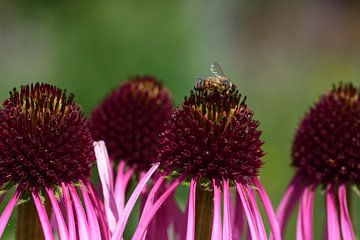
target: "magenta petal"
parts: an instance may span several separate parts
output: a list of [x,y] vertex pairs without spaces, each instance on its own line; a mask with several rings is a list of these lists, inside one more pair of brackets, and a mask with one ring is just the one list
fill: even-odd
[[42,202],[38,193],[34,189],[32,192],[32,197],[37,210],[40,221],[43,231],[45,240],[52,240],[54,239],[54,235],[52,231],[51,225],[45,208]]
[[245,185],[244,188],[247,195],[250,206],[250,210],[251,209],[256,222],[257,228],[259,232],[260,239],[268,239],[267,236],[264,224],[259,210],[257,206],[254,194],[252,190],[249,186]]
[[338,217],[337,213],[336,200],[334,192],[333,187],[330,183],[329,185],[326,194],[327,217],[327,230],[328,240],[340,240],[340,234]]
[[243,232],[244,228],[245,221],[244,216],[245,214],[242,205],[241,200],[238,194],[235,195],[235,200],[233,212],[234,212],[233,229],[233,238],[236,239],[242,239]]
[[53,211],[56,221],[57,228],[59,233],[60,239],[68,239],[68,232],[67,227],[65,223],[64,218],[59,205],[55,196],[52,189],[50,188],[46,188],[46,191],[49,197],[52,207]]
[[69,194],[68,187],[64,184],[66,183],[62,183],[62,187],[64,198],[67,216],[68,227],[69,233],[69,239],[71,240],[75,240],[76,238],[76,232],[75,223],[72,205],[72,201]]
[[[143,220],[146,219],[147,215],[150,211],[152,206],[153,206],[155,199],[156,196],[161,186],[164,182],[165,181],[165,177],[164,176],[160,176],[155,182],[151,190],[146,199],[146,201],[143,208],[140,220],[139,222],[145,221]],[[145,239],[147,234],[147,232],[146,230],[143,236],[143,239]]]
[[115,201],[113,185],[113,177],[111,165],[106,147],[103,141],[94,142],[94,149],[96,156],[99,175],[101,182],[102,189],[106,214],[110,230],[113,231],[117,222],[119,218],[118,208]]
[[223,206],[224,210],[223,229],[223,240],[232,240],[232,234],[231,215],[231,209],[230,211],[231,205],[231,196],[229,184],[229,180],[225,179],[223,181]]
[[296,239],[299,240],[303,240],[305,239],[303,229],[304,231],[303,222],[303,212],[302,207],[304,199],[302,198],[301,197],[300,204],[300,205],[298,209],[297,223],[296,230]]
[[73,200],[75,210],[77,218],[78,227],[79,237],[80,235],[82,240],[83,239],[85,240],[90,239],[89,232],[90,234],[90,230],[88,224],[86,215],[84,210],[77,192],[74,186],[72,185],[68,185],[68,188],[70,192],[71,196]]
[[93,185],[88,181],[86,181],[85,184],[87,188],[89,196],[92,202],[95,209],[95,211],[101,227],[103,235],[102,236],[104,240],[106,240],[110,239],[111,232],[110,232],[105,214],[105,209],[103,205],[102,200],[98,195],[93,188]]
[[282,235],[284,234],[286,226],[292,213],[300,198],[301,194],[303,190],[302,181],[302,175],[298,175],[293,178],[293,179],[288,188],[281,201],[277,211],[277,218],[280,226],[281,234]]
[[95,211],[94,207],[90,199],[86,186],[82,183],[82,185],[81,189],[84,202],[86,210],[88,222],[89,224],[89,231],[90,229],[92,239],[101,239],[101,236],[99,224]]
[[21,186],[18,186],[15,192],[10,200],[6,206],[0,217],[0,239],[2,235],[10,218],[13,211],[19,199],[22,194],[23,190]]
[[222,220],[221,214],[222,216],[221,209],[221,192],[220,187],[216,181],[214,180],[213,179],[214,197],[214,209],[213,218],[212,231],[212,235],[211,239],[214,240],[221,240],[222,238]]
[[136,203],[136,202],[145,186],[159,166],[159,163],[157,163],[152,166],[145,175],[140,181],[132,194],[119,218],[119,220],[115,228],[114,233],[112,237],[113,240],[121,239],[127,222],[131,212]]
[[[143,221],[140,221],[136,230],[132,238],[132,240],[138,240],[142,239],[145,232],[152,219],[162,205],[168,198],[176,189],[179,184],[185,179],[185,176],[181,176],[172,182],[170,186],[167,189],[158,199],[154,204],[150,211],[147,215]],[[120,238],[118,238],[113,238],[113,240],[116,240]]]
[[303,222],[302,226],[303,226],[304,239],[308,240],[312,240],[313,238],[313,214],[314,206],[315,192],[315,188],[313,185],[309,185],[311,186],[306,187],[303,193],[304,200],[301,204],[300,208],[301,208],[303,212],[302,214],[303,218]]
[[248,225],[252,239],[253,240],[260,240],[260,238],[259,233],[257,228],[255,216],[253,216],[251,209],[247,200],[247,197],[244,192],[242,184],[238,183],[236,183],[237,190],[243,206],[247,219]]
[[347,185],[343,184],[339,186],[338,193],[340,209],[341,227],[342,235],[343,239],[355,240],[355,236],[351,220],[348,209],[346,191],[346,186]]
[[257,188],[258,194],[264,207],[266,213],[269,220],[271,232],[274,240],[281,240],[281,236],[280,227],[278,222],[273,208],[270,199],[267,194],[266,191],[261,183],[257,177],[256,177],[252,179],[252,180],[254,184]]
[[191,180],[189,197],[188,210],[187,230],[186,240],[195,240],[195,219],[196,195],[196,191],[197,181],[194,179]]

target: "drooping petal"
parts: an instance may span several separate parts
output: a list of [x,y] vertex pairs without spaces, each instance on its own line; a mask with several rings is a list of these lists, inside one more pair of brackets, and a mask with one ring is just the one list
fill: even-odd
[[89,232],[90,234],[90,230],[89,228],[87,219],[84,208],[83,207],[81,203],[80,199],[76,190],[74,186],[72,185],[67,185],[68,188],[70,192],[71,196],[73,200],[75,210],[77,218],[78,228],[78,232],[82,239],[86,240],[90,239]]
[[286,226],[292,213],[300,198],[301,194],[303,190],[302,181],[302,176],[298,175],[293,178],[293,179],[289,185],[288,189],[284,195],[281,201],[277,211],[277,217],[280,227],[281,234],[283,237],[286,227]]
[[348,209],[348,206],[346,192],[346,186],[347,185],[343,184],[339,186],[338,193],[340,210],[341,226],[342,235],[343,239],[355,240],[355,236],[353,228],[352,223]]
[[235,194],[235,200],[233,212],[236,214],[234,214],[233,225],[233,238],[236,239],[242,239],[243,231],[244,231],[245,219],[244,217],[245,215],[244,211],[239,194]]
[[231,215],[231,209],[230,211],[231,205],[231,196],[229,184],[229,180],[225,179],[223,181],[223,206],[224,210],[223,229],[223,240],[232,240],[232,234]]
[[82,183],[81,191],[82,191],[83,200],[85,205],[87,216],[89,227],[90,232],[91,230],[91,235],[92,239],[97,239],[101,240],[101,234],[99,224],[95,210],[93,205],[88,194],[86,186]]
[[303,227],[304,239],[308,240],[312,240],[313,238],[313,216],[314,204],[315,192],[315,188],[313,185],[309,185],[311,186],[306,187],[303,193],[304,200],[302,202],[300,207],[303,213],[302,214],[302,218],[303,222],[302,225]]
[[214,240],[221,240],[222,238],[222,227],[221,214],[222,216],[221,209],[221,192],[220,187],[216,181],[214,180],[213,179],[214,197],[214,208],[212,230],[212,235],[211,239]]
[[302,204],[304,200],[301,197],[300,204],[300,205],[298,209],[297,223],[296,228],[296,239],[299,240],[303,240],[305,239],[303,229],[304,231],[303,222],[303,213],[302,208],[303,204]]
[[[142,239],[143,235],[145,232],[153,217],[159,209],[168,198],[176,189],[179,184],[185,179],[185,176],[180,176],[170,184],[166,191],[163,193],[153,205],[150,212],[148,214],[141,223],[140,221],[138,225],[138,226],[132,238],[132,240],[138,240]],[[119,236],[116,236],[117,237],[112,239],[114,240],[119,239]]]
[[236,183],[237,191],[241,200],[247,219],[248,225],[252,239],[255,240],[260,240],[259,232],[258,231],[255,217],[252,212],[249,204],[247,200],[247,196],[245,194],[242,184],[238,183]]
[[75,240],[76,238],[76,233],[75,222],[72,204],[72,200],[71,200],[68,188],[65,183],[62,183],[62,189],[64,197],[65,204],[67,217],[68,227],[69,235],[69,239],[71,240]]
[[196,191],[197,183],[196,179],[192,179],[190,185],[190,190],[189,199],[188,210],[187,229],[187,231],[186,240],[195,240],[195,219],[196,201]]
[[63,240],[68,239],[68,231],[63,215],[57,200],[54,194],[52,189],[47,187],[46,190],[47,193],[49,197],[52,207],[53,211],[56,221],[56,223],[60,238],[61,239]]
[[340,234],[338,217],[336,203],[336,198],[333,187],[330,183],[329,185],[326,193],[326,197],[327,217],[327,230],[328,240],[340,240]]
[[253,184],[256,186],[258,194],[263,205],[268,218],[269,219],[270,227],[272,234],[274,240],[281,240],[281,234],[280,227],[278,222],[273,208],[270,199],[267,194],[266,191],[261,183],[257,177],[256,177],[252,179]]
[[104,206],[100,197],[94,189],[92,184],[88,181],[86,181],[85,184],[87,188],[89,195],[90,198],[92,202],[100,225],[102,230],[102,238],[105,240],[110,239],[111,232],[110,231],[105,214],[105,210]]
[[260,239],[264,240],[268,239],[267,236],[264,224],[259,210],[257,206],[256,201],[254,196],[254,192],[252,190],[249,186],[245,185],[243,187],[247,195],[250,208],[255,219],[256,225],[259,233]]
[[40,198],[38,191],[34,190],[32,190],[32,196],[34,203],[36,207],[39,218],[42,228],[45,240],[53,240],[54,238],[54,234],[53,234],[50,222],[45,208]]
[[19,185],[16,190],[12,197],[6,206],[0,217],[0,239],[2,235],[10,218],[15,206],[20,198],[21,194],[22,196],[23,191],[22,187]]
[[125,167],[126,163],[122,160],[119,164],[115,185],[114,193],[115,201],[117,205],[119,214],[121,214],[122,210],[124,209],[125,203],[125,197],[127,186],[128,188],[129,181],[134,173],[134,168],[129,168],[125,173]]
[[102,189],[106,214],[110,230],[113,231],[118,220],[119,219],[118,208],[115,201],[113,186],[114,182],[113,181],[113,177],[111,165],[106,147],[104,141],[94,142],[94,149],[97,161],[96,161],[101,182]]
[[[142,212],[140,220],[140,222],[144,221],[144,220],[151,209],[151,208],[153,205],[155,200],[155,196],[156,196],[160,188],[164,182],[165,181],[165,177],[164,176],[160,176],[155,182],[151,190],[146,199]],[[143,235],[143,239],[145,239],[147,234],[147,231],[145,231],[145,233]]]
[[143,189],[144,188],[151,177],[157,169],[159,167],[159,163],[155,164],[154,164],[140,181],[132,194],[129,199],[124,209],[119,218],[119,220],[115,228],[112,238],[114,240],[121,239],[122,236],[125,229],[125,227],[131,212],[136,203],[136,202],[140,195]]

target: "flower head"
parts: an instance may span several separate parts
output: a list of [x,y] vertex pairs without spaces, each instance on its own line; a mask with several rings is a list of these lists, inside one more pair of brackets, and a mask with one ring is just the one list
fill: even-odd
[[[263,143],[260,139],[261,133],[258,129],[258,122],[253,119],[253,113],[241,98],[234,85],[228,78],[224,76],[219,65],[215,63],[210,66],[215,77],[203,78],[199,79],[189,97],[186,97],[180,109],[175,110],[165,125],[165,129],[161,135],[159,155],[160,167],[164,170],[153,185],[144,206],[138,227],[132,239],[137,240],[147,238],[149,224],[156,218],[157,211],[172,198],[175,190],[184,181],[190,181],[190,190],[187,213],[187,221],[180,217],[176,216],[176,220],[184,225],[185,229],[180,232],[179,239],[208,239],[211,235],[211,239],[240,239],[245,217],[248,221],[248,225],[253,239],[267,239],[266,232],[255,198],[255,192],[259,194],[270,222],[270,227],[275,239],[279,239],[280,233],[271,204],[263,187],[258,178],[259,169],[263,163],[261,159],[264,154],[261,148]],[[237,198],[237,206],[235,210],[232,206],[231,186],[236,186]],[[121,237],[121,232],[115,230],[114,234],[115,238]],[[172,182],[165,181],[170,172]],[[251,188],[256,186],[256,192]]]
[[0,183],[17,183],[21,182],[25,188],[57,185],[63,182],[68,183],[82,179],[86,179],[90,174],[90,170],[95,158],[92,146],[92,141],[86,121],[78,105],[73,102],[73,95],[67,96],[66,91],[47,84],[37,84],[29,86],[23,86],[19,92],[16,88],[10,93],[10,97],[4,101],[3,107],[0,111]]
[[355,239],[354,232],[348,206],[347,193],[351,185],[358,184],[360,180],[360,91],[351,84],[341,84],[321,97],[318,103],[305,115],[295,136],[292,151],[292,165],[296,168],[297,172],[282,200],[277,213],[282,233],[285,230],[289,217],[295,206],[299,201],[299,209],[297,227],[297,239],[312,239],[313,235],[312,227],[315,191],[316,187],[320,185],[325,190],[327,215],[327,236],[331,239],[349,239]]
[[162,86],[155,78],[148,76],[144,76],[131,79],[123,84],[121,87],[113,91],[93,112],[90,121],[90,129],[95,140],[105,140],[111,159],[118,161],[124,161],[130,166],[136,165],[139,170],[147,170],[152,163],[156,162],[159,144],[159,134],[164,128],[164,124],[171,112],[172,108],[172,104],[170,95],[167,89]]
[[245,182],[247,177],[254,177],[258,176],[259,169],[263,163],[261,159],[264,154],[261,148],[263,143],[260,139],[261,132],[258,128],[259,123],[253,119],[253,113],[245,103],[245,97],[241,102],[241,96],[236,92],[230,95],[221,96],[220,94],[215,93],[209,97],[203,96],[203,92],[191,92],[189,98],[186,98],[181,108],[176,110],[166,125],[166,130],[162,133],[160,159],[163,168],[169,170],[173,170],[181,174],[185,173],[192,177],[209,181],[212,179],[221,180],[224,178],[240,182]]
[[307,177],[324,184],[331,183],[360,183],[360,92],[351,84],[336,86],[328,93],[321,97],[320,101],[316,104],[304,118],[301,123],[294,140],[292,153],[293,159],[292,165],[300,172],[306,175]]
[[[19,92],[16,88],[10,93],[10,97],[4,101],[3,106],[0,110],[0,183],[5,190],[0,197],[0,203],[13,185],[17,185],[16,190],[0,216],[0,238],[13,211],[20,198],[24,195],[26,200],[34,203],[18,210],[27,212],[26,208],[35,205],[41,224],[45,239],[54,239],[54,231],[57,231],[61,239],[75,239],[77,235],[85,239],[90,239],[90,234],[96,239],[108,239],[109,235],[107,224],[102,217],[103,210],[102,205],[93,188],[87,179],[90,175],[90,171],[95,159],[91,136],[86,121],[80,108],[73,100],[73,95],[67,95],[65,91],[51,85],[38,83],[34,85],[22,86]],[[51,225],[44,204],[52,208],[56,223]],[[20,227],[26,221],[26,226],[30,223],[35,223],[36,219],[29,217],[17,222]],[[77,190],[81,190],[84,205],[82,204]],[[65,210],[67,218],[66,223],[61,208]],[[47,196],[50,202],[43,202],[43,196]],[[30,236],[18,236],[26,239]]]

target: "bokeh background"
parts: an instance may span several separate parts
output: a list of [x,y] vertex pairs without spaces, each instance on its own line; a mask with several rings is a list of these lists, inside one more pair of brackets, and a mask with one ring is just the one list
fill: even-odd
[[[209,76],[209,64],[215,60],[221,64],[225,72],[236,84],[242,93],[248,96],[248,104],[255,112],[255,116],[261,123],[266,154],[265,164],[261,172],[261,178],[276,207],[294,172],[290,165],[291,142],[298,124],[303,115],[314,102],[335,83],[342,81],[360,85],[360,5],[357,1],[341,0],[311,0],[297,1],[277,0],[271,1],[237,0],[219,1],[214,0],[150,1],[131,0],[123,1],[108,0],[102,1],[6,1],[0,1],[0,99],[5,99],[12,88],[28,83],[40,81],[55,84],[74,93],[88,115],[104,96],[128,77],[140,74],[156,75],[172,91],[175,104],[179,105],[184,97],[194,85],[196,76]],[[315,239],[319,239],[323,231],[324,215],[324,205],[319,191],[315,217]],[[293,219],[285,239],[294,239],[295,225]],[[354,212],[358,212],[360,203],[354,198]],[[6,238],[13,238],[11,225]]]

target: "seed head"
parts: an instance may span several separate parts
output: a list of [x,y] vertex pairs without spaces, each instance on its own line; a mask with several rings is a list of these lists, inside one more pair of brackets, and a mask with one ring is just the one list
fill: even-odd
[[220,180],[224,177],[233,180],[240,181],[245,181],[246,177],[257,176],[260,168],[263,163],[261,159],[264,154],[261,148],[263,143],[260,139],[261,131],[258,130],[259,123],[253,119],[253,113],[245,103],[245,98],[241,101],[241,97],[237,91],[229,95],[222,95],[217,92],[205,97],[204,92],[191,92],[189,98],[185,98],[181,108],[176,110],[173,114],[171,118],[166,124],[166,129],[162,134],[161,141],[160,158],[163,169],[180,173],[184,173],[192,177],[200,179],[205,183],[212,179]]
[[4,101],[3,106],[0,110],[0,184],[21,182],[26,187],[36,187],[56,185],[62,182],[73,182],[87,178],[90,174],[90,170],[95,157],[93,151],[91,135],[84,117],[79,107],[73,100],[73,95],[67,96],[66,92],[54,86],[47,84],[38,84],[32,85],[22,86],[20,92],[15,88],[10,93],[10,97]]
[[118,161],[122,160],[127,162],[129,166],[137,166],[139,170],[147,170],[152,162],[157,161],[159,142],[159,135],[164,127],[164,123],[170,115],[172,110],[172,103],[169,91],[160,84],[155,78],[148,76],[137,77],[126,82],[119,88],[115,90],[93,111],[90,122],[90,129],[95,140],[105,140],[109,153],[112,159]]
[[359,90],[351,84],[341,85],[337,87],[334,87],[331,91],[321,97],[318,103],[316,103],[304,117],[296,134],[292,149],[292,154],[293,160],[292,165],[296,167],[298,171],[304,174],[314,181],[326,184],[329,183],[360,183],[360,98]]

